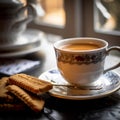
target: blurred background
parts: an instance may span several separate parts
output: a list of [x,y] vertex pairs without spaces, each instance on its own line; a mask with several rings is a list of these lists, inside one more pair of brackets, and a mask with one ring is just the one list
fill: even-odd
[[[1,0],[0,3],[0,27],[1,33],[7,39],[6,42],[0,38],[0,73],[11,74],[17,73],[15,71],[22,72],[28,70],[26,69],[31,69],[31,74],[38,76],[43,72],[47,70],[56,66],[55,56],[53,46],[54,42],[65,38],[76,37],[95,37],[103,39],[108,41],[110,47],[115,45],[120,46],[120,8],[119,10],[120,4],[120,0],[5,0],[7,1]],[[120,59],[119,60],[120,54],[114,51],[107,65],[109,67],[111,64],[111,62],[118,63]],[[40,67],[34,71],[32,69],[35,66]],[[14,60],[14,65],[10,63]],[[4,44],[1,43],[4,42]],[[3,31],[4,28],[4,33]],[[10,39],[11,36],[11,41]]]
[[38,17],[29,25],[29,27],[41,30],[42,31],[49,34],[49,37],[53,35],[56,36],[64,38],[71,37],[86,36],[97,37],[102,38],[106,40],[111,44],[109,45],[120,45],[119,34],[120,36],[120,13],[119,15],[120,9],[119,11],[120,1],[118,0],[71,0],[73,1],[67,0],[52,0],[52,3],[51,0],[28,0],[28,2],[34,2],[37,6],[38,13]]

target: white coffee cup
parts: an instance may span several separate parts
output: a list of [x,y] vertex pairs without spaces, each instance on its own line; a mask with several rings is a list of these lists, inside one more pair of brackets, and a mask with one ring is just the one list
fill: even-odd
[[120,52],[120,47],[118,46],[114,46],[110,48],[108,48],[108,42],[104,40],[96,38],[89,38],[85,37],[83,38],[71,38],[62,40],[55,42],[54,47],[56,55],[57,62],[57,66],[61,74],[67,82],[76,86],[89,86],[91,85],[98,80],[101,76],[103,74],[108,71],[116,68],[120,66],[120,63],[106,70],[104,70],[104,65],[106,56],[108,55],[111,50],[116,50]]
[[17,41],[17,39],[19,39],[22,34],[26,29],[27,24],[34,19],[37,13],[36,14],[36,9],[34,4],[28,4],[24,5],[26,4],[21,0],[0,0],[0,45],[4,46],[5,45],[10,45]]

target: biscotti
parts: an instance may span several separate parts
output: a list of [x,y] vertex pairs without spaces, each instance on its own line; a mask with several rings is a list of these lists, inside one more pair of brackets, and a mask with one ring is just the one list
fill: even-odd
[[42,94],[49,91],[51,88],[52,90],[53,85],[49,82],[42,80],[39,79],[35,77],[25,74],[16,74],[9,77],[4,77],[0,79],[0,111],[10,111],[29,110],[33,110],[35,112],[41,112],[44,107],[45,101],[42,95],[40,94]]
[[0,103],[4,102],[7,103],[12,103],[14,100],[14,96],[10,94],[8,90],[7,91],[6,87],[8,83],[8,77],[4,77],[0,79]]
[[52,89],[53,85],[49,82],[42,80],[39,79],[35,77],[29,75],[23,74],[15,74],[17,75],[13,75],[9,77],[9,84],[13,84],[18,86],[26,90],[36,94],[41,94],[46,92],[51,89]]
[[27,109],[25,108],[29,108],[24,104],[22,104],[24,103],[20,101],[15,95],[11,94],[11,92],[7,89],[8,83],[8,79],[10,78],[6,77],[4,77],[0,79],[0,112],[3,111],[3,112],[6,111],[6,112],[11,111],[9,112],[14,111],[22,111]]
[[7,88],[8,90],[16,96],[27,105],[29,106],[27,107],[29,107],[36,112],[38,112],[42,110],[44,106],[44,102],[45,104],[44,100],[40,99],[40,97],[36,96],[33,95],[27,92],[19,87],[15,85],[9,85]]

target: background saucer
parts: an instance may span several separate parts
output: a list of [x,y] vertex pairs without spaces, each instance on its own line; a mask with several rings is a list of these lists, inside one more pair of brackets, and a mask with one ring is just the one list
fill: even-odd
[[17,50],[15,50],[8,52],[0,52],[0,58],[6,58],[15,57],[19,57],[32,53],[39,51],[41,47],[41,45],[40,41],[39,41],[35,43],[30,46]]
[[28,29],[13,43],[4,45],[0,45],[0,51],[7,51],[21,49],[25,47],[33,44],[37,42],[38,41],[40,41],[40,37],[41,37],[43,33],[41,31],[33,29]]
[[[50,94],[55,97],[64,99],[77,100],[86,100],[99,98],[104,97],[111,94],[116,91],[120,88],[120,75],[118,73],[111,71],[101,76],[101,77],[98,81],[102,82],[102,86],[101,89],[76,89],[70,88],[63,86],[54,86],[52,90],[49,91]],[[66,82],[60,74],[58,70],[56,69],[52,69],[48,71],[47,71],[42,74],[41,74],[39,78],[56,84],[67,84]]]

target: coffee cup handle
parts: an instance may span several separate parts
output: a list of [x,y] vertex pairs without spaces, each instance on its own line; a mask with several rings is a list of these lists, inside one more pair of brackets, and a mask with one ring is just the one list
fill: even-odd
[[[38,16],[37,9],[36,10],[36,5],[31,3],[27,5],[29,14],[28,15],[33,17],[34,18]],[[29,11],[29,10],[31,10],[31,15]]]
[[36,5],[35,7],[35,5],[31,3],[32,4],[29,4],[22,8],[24,11],[24,9],[28,9],[28,17],[26,19],[22,20],[27,23],[31,22],[37,15]]
[[33,20],[37,15],[36,9],[34,4],[29,4],[19,9],[16,14],[19,19],[19,17],[27,8],[28,10],[28,14],[27,18],[24,18],[26,19],[16,21],[11,27],[11,29],[15,29],[15,31],[17,27],[22,25],[27,24]]
[[26,10],[28,11],[28,15],[25,19],[15,22],[18,23],[20,22],[20,24],[23,23],[27,23],[31,22],[34,18],[38,16],[35,4],[29,3],[31,4],[29,4],[25,6],[20,8],[16,13],[16,15],[18,18],[22,16],[20,15]]
[[[115,50],[115,51],[119,51],[120,53],[120,47],[118,46],[114,46],[109,48],[108,47],[107,54],[109,54],[109,52]],[[105,70],[104,69],[104,73],[108,72],[109,71],[117,68],[120,67],[120,61],[119,63]]]

